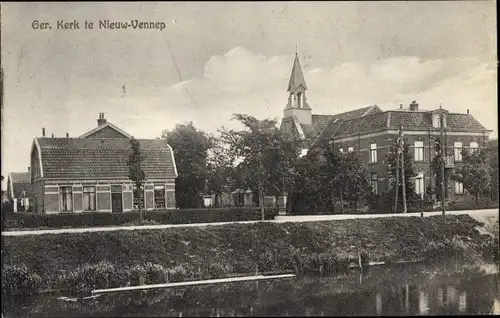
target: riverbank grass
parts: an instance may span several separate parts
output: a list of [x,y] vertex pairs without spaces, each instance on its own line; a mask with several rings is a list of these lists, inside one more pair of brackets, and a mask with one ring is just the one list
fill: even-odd
[[[475,228],[481,224],[467,215],[448,216],[445,221],[440,217],[418,218],[420,217],[363,219],[295,223],[271,223],[235,224],[197,228],[174,228],[151,230],[50,234],[31,236],[3,237],[5,266],[24,266],[29,273],[40,276],[40,289],[59,289],[85,293],[94,288],[111,288],[137,284],[187,281],[220,278],[241,274],[292,272],[299,274],[315,273],[345,273],[352,263],[357,264],[361,254],[365,263],[369,261],[381,261],[388,263],[401,261],[440,258],[456,255],[473,255],[480,258],[484,250],[498,249],[498,240],[488,235],[483,235]],[[8,275],[3,277],[8,281],[13,279]]]

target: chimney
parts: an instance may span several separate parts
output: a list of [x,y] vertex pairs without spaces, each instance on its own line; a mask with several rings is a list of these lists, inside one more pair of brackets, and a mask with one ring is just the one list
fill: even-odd
[[66,138],[69,138],[69,133],[66,133]]
[[28,174],[32,175],[30,174],[31,170],[30,172],[30,167],[28,165]]
[[467,109],[467,113],[469,116],[469,109]]
[[104,113],[99,113],[99,117],[97,121],[98,125],[98,126],[102,126],[102,125],[106,124],[106,119],[104,117]]
[[45,128],[42,128],[42,137],[45,137]]
[[400,109],[404,108],[403,107],[403,104],[400,104]]
[[52,138],[54,138],[54,134],[53,133],[51,134]]
[[418,110],[418,106],[419,104],[415,102],[417,101],[413,101],[410,105],[410,109],[411,111],[415,111]]

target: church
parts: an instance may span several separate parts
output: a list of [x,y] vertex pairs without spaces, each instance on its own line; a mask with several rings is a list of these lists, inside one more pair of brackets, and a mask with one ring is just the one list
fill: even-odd
[[[361,161],[368,171],[371,185],[374,193],[379,194],[385,191],[389,184],[385,177],[388,171],[386,159],[389,149],[399,133],[399,129],[403,126],[405,143],[409,143],[417,175],[414,179],[417,194],[422,196],[428,187],[432,189],[436,187],[436,173],[430,165],[435,155],[434,144],[440,136],[441,115],[443,117],[445,169],[453,170],[462,163],[462,149],[473,151],[487,146],[491,132],[475,119],[468,109],[466,113],[453,113],[431,104],[429,109],[422,109],[417,102],[413,100],[406,108],[401,104],[399,108],[385,111],[375,105],[369,105],[336,115],[312,113],[312,107],[308,102],[306,94],[308,89],[298,56],[296,53],[288,85],[288,100],[284,109],[280,129],[283,133],[295,135],[303,141],[302,155],[306,154],[309,148],[321,144],[329,144],[341,152],[358,151]],[[460,182],[445,180],[448,200],[462,200],[467,198],[467,193]]]

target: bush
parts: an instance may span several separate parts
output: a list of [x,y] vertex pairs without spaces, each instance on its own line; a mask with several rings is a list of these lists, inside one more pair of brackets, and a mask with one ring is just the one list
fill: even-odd
[[[37,228],[41,227],[56,228],[63,228],[67,227],[79,228],[99,226],[140,225],[140,215],[139,211],[131,211],[133,212],[115,213],[105,213],[101,212],[85,213],[59,214],[40,215],[31,213],[18,213],[12,216],[6,216],[5,223],[5,228],[9,229],[24,228]],[[200,223],[240,221],[261,220],[260,208],[243,208],[234,207],[230,208],[192,209],[143,211],[144,224],[177,224]],[[277,208],[265,208],[265,219],[274,219],[278,212]]]
[[41,277],[37,274],[31,271],[24,265],[7,265],[3,268],[2,275],[2,289],[5,294],[9,296],[27,296],[31,295],[36,294],[40,291],[41,287],[42,281]]
[[135,266],[128,270],[128,278],[129,284],[134,286],[138,285],[155,284],[159,284],[169,282],[169,274],[167,270],[163,266],[158,264],[154,264],[150,262],[148,262],[142,265],[140,264]]
[[99,289],[119,287],[127,280],[126,274],[122,269],[118,268],[106,261],[102,261],[95,264],[86,264],[65,272],[59,277],[58,284],[61,289],[67,289],[72,292],[81,293],[87,293],[94,289]]
[[187,271],[183,266],[179,265],[174,267],[167,270],[168,280],[170,282],[179,282],[184,281],[187,279],[188,275]]

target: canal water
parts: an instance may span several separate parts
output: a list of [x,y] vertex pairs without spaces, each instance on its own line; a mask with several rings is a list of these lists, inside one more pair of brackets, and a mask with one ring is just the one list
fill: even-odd
[[280,280],[223,284],[219,285],[108,294],[102,295],[96,298],[60,299],[60,295],[45,295],[29,299],[3,302],[4,317],[124,317],[153,316],[160,317],[209,316],[214,317],[231,316],[334,316],[431,315],[465,315],[500,314],[500,299],[498,266],[494,264],[479,264],[448,262],[437,264],[407,264],[374,266],[361,272],[357,268],[344,275],[316,276],[306,276]]

